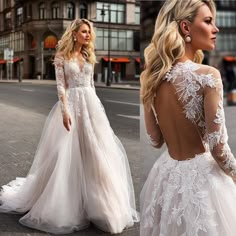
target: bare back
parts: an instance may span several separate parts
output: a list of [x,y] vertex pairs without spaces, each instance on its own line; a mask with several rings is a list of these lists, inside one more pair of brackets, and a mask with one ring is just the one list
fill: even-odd
[[169,153],[172,158],[180,161],[190,159],[201,153],[210,151],[213,157],[221,168],[229,175],[236,179],[236,162],[228,144],[228,137],[225,122],[225,118],[223,106],[223,89],[222,82],[219,71],[212,67],[195,63],[189,60],[177,63],[166,75],[161,84],[157,89],[155,99],[151,111],[144,106],[145,121],[147,132],[154,147],[160,148],[165,141],[167,145]]
[[159,124],[165,141],[168,147],[169,152],[172,158],[179,160],[183,160],[193,158],[197,154],[205,152],[205,148],[202,142],[202,137],[199,129],[197,125],[196,125],[186,118],[183,107],[183,104],[178,100],[178,96],[176,93],[176,89],[174,85],[166,81],[163,81],[157,92],[157,98],[155,101],[155,109],[157,113]]

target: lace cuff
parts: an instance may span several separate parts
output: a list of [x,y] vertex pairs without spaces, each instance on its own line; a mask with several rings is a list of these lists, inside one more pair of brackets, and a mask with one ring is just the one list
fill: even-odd
[[148,109],[144,107],[144,114],[146,127],[147,135],[148,140],[151,145],[156,148],[161,148],[164,142],[164,139],[158,123],[157,115],[153,106],[151,106],[151,109]]
[[146,136],[150,145],[154,147],[160,147],[158,146],[162,143],[160,142],[161,140],[158,142],[156,139],[152,138],[152,136],[148,134]]

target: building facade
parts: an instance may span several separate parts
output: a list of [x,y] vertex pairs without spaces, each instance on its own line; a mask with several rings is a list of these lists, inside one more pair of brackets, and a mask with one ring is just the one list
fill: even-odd
[[[93,22],[96,34],[96,53],[98,62],[95,67],[95,79],[101,81],[106,81],[109,58],[111,62],[111,72],[115,81],[128,80],[138,80],[139,76],[140,48],[139,49],[140,17],[140,9],[139,2],[132,0],[113,0],[95,1],[89,0],[85,1],[79,0],[72,0],[68,1],[62,0],[37,0],[33,1],[27,0],[0,0],[0,79],[6,78],[8,74],[8,65],[10,61],[12,73],[12,77],[17,78],[21,72],[25,79],[41,78],[46,79],[55,79],[54,67],[52,61],[55,54],[55,46],[65,30],[74,18],[86,18]],[[4,53],[4,49],[11,49],[14,55],[11,61],[5,60]],[[110,37],[110,45],[108,42]]]
[[[214,66],[218,68],[223,72],[223,76],[225,75],[225,71],[227,71],[227,68],[230,67],[234,69],[236,76],[236,1],[228,0],[219,0],[215,2],[217,9],[216,24],[220,31],[217,36],[216,49],[211,52],[205,52],[205,56],[204,63]],[[141,1],[141,27],[142,31],[141,38],[141,58],[143,61],[143,51],[148,44],[149,44],[153,34],[156,18],[161,7],[164,1]]]

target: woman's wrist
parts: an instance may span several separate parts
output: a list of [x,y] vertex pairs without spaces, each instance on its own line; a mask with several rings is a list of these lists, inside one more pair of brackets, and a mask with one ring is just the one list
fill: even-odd
[[66,105],[61,101],[60,100],[60,105],[62,114],[64,115],[65,114],[69,114],[68,110],[67,105]]

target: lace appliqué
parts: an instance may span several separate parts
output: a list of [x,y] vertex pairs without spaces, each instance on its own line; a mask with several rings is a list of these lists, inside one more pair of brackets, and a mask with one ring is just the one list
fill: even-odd
[[[228,139],[227,130],[225,126],[225,119],[223,105],[223,94],[222,83],[220,78],[214,78],[212,74],[200,74],[196,72],[199,68],[199,65],[190,61],[183,63],[178,63],[165,78],[167,81],[172,83],[175,87],[178,98],[181,102],[183,106],[184,112],[187,119],[198,126],[203,138],[204,144],[207,150],[209,145],[210,152],[214,153],[213,156],[219,165],[227,174],[236,179],[236,162],[229,148],[227,143]],[[212,94],[215,94],[217,101],[219,100],[218,104],[218,108],[215,114],[215,118],[211,121],[214,123],[209,125],[213,127],[214,131],[210,133],[207,132],[204,110],[204,102],[203,91],[206,86],[209,88],[214,90]]]
[[[206,164],[205,157],[197,157],[191,160],[192,164],[170,160],[167,160],[165,163],[161,163],[161,168],[158,169],[160,176],[168,176],[168,181],[160,182],[157,177],[154,183],[153,190],[151,196],[151,200],[146,209],[144,215],[144,228],[152,228],[156,222],[160,222],[159,218],[161,217],[163,223],[159,224],[160,231],[160,235],[167,235],[166,230],[168,228],[168,224],[176,224],[176,228],[182,225],[186,225],[186,235],[198,235],[199,231],[207,232],[213,226],[215,226],[214,218],[213,216],[215,212],[207,206],[208,193],[202,190],[204,185],[211,176],[210,172],[213,167],[211,163]],[[154,166],[154,172],[157,167]],[[161,188],[161,196],[159,194]]]
[[67,109],[66,101],[63,102],[62,97],[65,96],[66,96],[66,91],[67,85],[65,80],[64,67],[64,58],[59,56],[57,58],[56,56],[54,61],[56,76],[57,88],[58,96],[62,113],[64,114],[64,113],[68,112],[68,107]]
[[65,63],[65,71],[68,83],[68,88],[91,87],[91,78],[93,71],[93,69],[92,64],[88,63],[89,62],[84,62],[83,69],[81,70],[77,62],[73,60],[70,60]]
[[[56,76],[58,96],[62,113],[64,114],[65,112],[74,113],[78,116],[80,116],[81,112],[79,107],[77,103],[81,101],[80,94],[84,94],[82,90],[79,92],[73,89],[78,88],[80,89],[92,87],[94,90],[93,73],[93,65],[85,61],[82,68],[78,65],[78,61],[73,59],[69,60],[64,60],[64,58],[60,56],[56,56],[54,62],[56,72]],[[63,95],[67,99],[62,100]]]
[[[223,103],[222,98],[219,103],[219,106],[216,113],[216,117],[213,122],[218,125],[219,129],[218,131],[215,131],[207,135],[209,146],[211,151],[215,150],[217,154],[216,154],[215,158],[216,160],[219,164],[222,169],[235,180],[236,180],[236,161],[228,145],[228,138],[227,131],[225,125],[225,117],[223,107]],[[223,95],[221,92],[221,97],[223,97]]]
[[189,62],[184,63],[178,63],[177,66],[172,69],[171,74],[168,75],[168,80],[166,81],[171,81],[175,85],[176,89],[176,93],[178,94],[179,100],[183,103],[184,112],[187,118],[200,127],[205,127],[205,121],[203,113],[204,113],[203,108],[203,96],[199,94],[199,90],[205,86],[208,86],[212,88],[216,87],[215,81],[211,74],[204,75],[199,75],[195,72],[200,68],[197,64]]
[[148,140],[150,145],[154,147],[158,146],[159,144],[156,140],[151,137],[151,135],[147,134],[146,136]]

